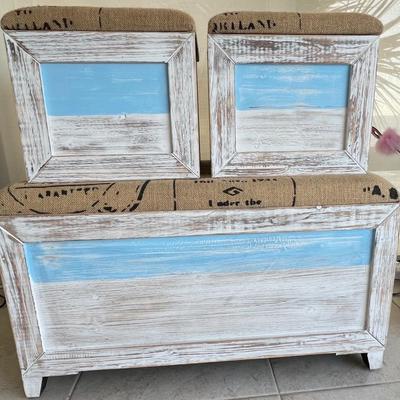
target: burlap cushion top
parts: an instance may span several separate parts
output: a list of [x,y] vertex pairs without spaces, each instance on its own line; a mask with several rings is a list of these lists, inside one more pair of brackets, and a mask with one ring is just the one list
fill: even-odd
[[227,34],[294,34],[359,35],[378,35],[382,33],[383,29],[382,23],[376,18],[369,15],[358,13],[307,13],[285,12],[250,12],[242,11],[240,12],[228,12],[216,15],[209,21],[208,30],[209,33]]
[[35,214],[76,214],[157,211],[232,209],[290,207],[359,204],[390,203],[399,202],[398,192],[388,181],[371,173],[361,175],[344,175],[248,178],[212,178],[176,180],[130,181],[63,185],[51,184],[17,184],[7,187],[0,191],[0,215]]
[[163,32],[195,32],[195,25],[193,19],[185,13],[177,10],[165,9],[117,8],[82,7],[47,6],[33,7],[21,8],[10,12],[4,15],[1,21],[1,28],[4,30],[51,30],[62,31],[66,30],[81,31],[123,31],[146,32],[150,31]]

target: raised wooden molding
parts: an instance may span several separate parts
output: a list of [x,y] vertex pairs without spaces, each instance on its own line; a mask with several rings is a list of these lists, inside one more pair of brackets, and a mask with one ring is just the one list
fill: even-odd
[[[212,176],[217,177],[265,175],[363,173],[367,170],[369,144],[374,97],[378,42],[378,36],[322,36],[310,35],[304,36],[248,35],[234,34],[230,35],[208,34],[211,152]],[[279,150],[279,138],[275,138],[276,151],[242,152],[237,151],[236,137],[237,125],[236,121],[234,77],[236,64],[248,64],[250,63],[347,64],[351,65],[345,134],[345,144],[343,149],[322,151],[303,151],[300,143],[297,151],[286,152]],[[309,132],[315,135],[319,132]]]
[[[152,32],[148,33],[126,32],[71,32],[7,31],[5,35],[11,73],[16,98],[27,177],[30,182],[51,182],[143,179],[198,177],[200,173],[199,154],[195,37],[195,33],[164,33]],[[69,130],[70,122],[60,127],[65,133],[57,132],[57,142],[50,129],[44,103],[40,63],[77,63],[109,62],[134,63],[153,62],[168,63],[171,138],[172,152],[163,154],[147,154],[142,147],[138,153],[126,151],[122,154],[102,153],[100,148],[97,155],[95,149],[88,154],[83,154],[74,149],[65,151],[59,142],[64,136],[69,143],[79,143],[80,138],[78,131],[74,140],[75,129]],[[113,130],[109,130],[109,134],[100,131],[99,141],[112,141]],[[152,126],[148,125],[148,136],[154,135]]]

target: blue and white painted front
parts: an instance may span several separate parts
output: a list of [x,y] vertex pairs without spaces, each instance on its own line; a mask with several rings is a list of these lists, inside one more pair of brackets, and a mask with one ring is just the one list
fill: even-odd
[[248,338],[279,334],[322,333],[337,331],[337,319],[343,332],[359,330],[365,322],[365,312],[374,232],[370,230],[345,230],[337,231],[195,236],[183,237],[55,242],[26,244],[25,253],[42,331],[49,349],[53,351],[76,347],[90,348],[94,347],[123,346],[220,339],[228,340],[235,331],[235,337]]
[[[125,153],[137,143],[141,144],[144,150],[136,149],[132,152],[159,153],[170,153],[170,131],[168,69],[167,63],[43,63],[41,67],[43,94],[55,151],[82,151],[100,148],[95,142],[105,141],[107,144],[101,153],[107,152],[107,146],[111,154],[115,154],[116,150],[114,143],[120,141],[125,145]],[[72,133],[77,144],[71,143],[66,145],[66,137],[68,132]],[[124,153],[122,146],[119,152]],[[147,137],[150,142],[145,142]],[[113,140],[107,142],[113,136]]]
[[[348,93],[350,66],[341,64],[238,64],[235,67],[235,96],[237,127],[237,144],[240,151],[272,151],[277,143],[271,136],[275,135],[279,140],[279,146],[281,150],[302,150],[299,146],[300,141],[306,141],[303,145],[308,150],[339,149],[344,147],[343,134],[345,128]],[[267,131],[270,135],[263,141],[262,137]],[[301,138],[297,142],[295,134]],[[287,135],[294,129],[293,135]],[[303,139],[303,130],[307,140]],[[306,134],[311,131],[313,135]]]

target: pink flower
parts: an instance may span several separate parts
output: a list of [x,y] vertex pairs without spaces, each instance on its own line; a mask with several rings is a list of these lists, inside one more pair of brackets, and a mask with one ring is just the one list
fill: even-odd
[[393,154],[400,150],[400,136],[394,129],[390,128],[388,128],[382,135],[378,140],[376,144],[376,148],[378,152],[388,155]]

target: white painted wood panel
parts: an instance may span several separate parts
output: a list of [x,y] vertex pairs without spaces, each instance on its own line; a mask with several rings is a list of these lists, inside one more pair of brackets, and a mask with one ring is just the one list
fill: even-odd
[[378,47],[379,43],[376,39],[370,45],[362,54],[352,62],[352,74],[350,82],[350,87],[348,105],[347,124],[348,135],[347,138],[347,150],[350,156],[365,170],[368,168],[368,162],[369,146],[371,135],[372,121],[375,92],[375,87],[378,56]]
[[17,349],[17,354],[20,367],[22,371],[26,370],[35,362],[37,358],[43,354],[43,347],[41,335],[31,288],[30,280],[26,266],[23,245],[17,240],[0,229],[0,275],[6,297],[8,310],[12,329]]
[[275,232],[370,228],[375,228],[392,212],[398,208],[398,204],[377,204],[373,205],[358,205],[269,209],[237,210],[189,211],[161,212],[149,212],[120,214],[45,216],[41,215],[31,216],[0,217],[0,226],[23,242],[41,242],[70,240],[118,239],[129,238],[202,235],[206,234]]
[[263,176],[268,175],[272,176],[281,175],[307,175],[334,174],[357,174],[365,172],[349,155],[346,151],[329,151],[313,150],[315,151],[263,152],[239,152],[234,155],[218,175],[218,177],[238,177]]
[[324,150],[335,150],[339,151],[344,149],[345,141],[344,136],[346,111],[342,109],[323,109],[300,108],[296,109],[268,109],[244,111],[236,110],[236,148],[239,153],[246,152],[276,152],[278,148],[280,152]]
[[168,154],[172,152],[169,114],[146,114],[142,115],[134,114],[135,115],[111,116],[94,116],[74,117],[66,116],[48,117],[49,128],[54,156],[75,155],[91,155],[95,156],[101,154],[107,155],[120,154]]
[[200,153],[198,113],[196,52],[195,35],[191,34],[179,50],[170,58],[168,66],[169,76],[170,98],[171,129],[173,133],[172,138],[172,146],[174,156],[193,173],[193,177],[200,177]]
[[89,281],[34,284],[34,295],[38,309],[39,322],[46,345],[46,350],[51,352],[78,349],[106,348],[118,346],[157,345],[179,343],[236,340],[262,337],[289,336],[304,334],[351,332],[364,329],[366,314],[369,266],[358,267],[271,271],[260,273],[191,274],[145,279],[102,281]]
[[175,365],[180,364],[190,364],[208,362],[214,362],[296,356],[310,354],[322,354],[331,353],[348,354],[373,351],[380,351],[384,348],[366,331],[332,334],[291,336],[266,339],[262,338],[246,340],[235,340],[220,342],[192,343],[161,346],[142,346],[70,351],[64,352],[47,353],[36,362],[29,372],[29,376],[51,376],[75,374],[81,371],[122,368]]
[[156,32],[91,32],[69,31],[24,31],[7,31],[6,35],[10,36],[24,48],[28,49],[30,55],[40,63],[65,62],[107,62],[167,62],[173,54],[192,33]]
[[213,40],[237,63],[309,63],[351,63],[355,59],[369,47],[371,43],[378,40],[378,36],[358,35],[354,36],[338,35],[260,35],[238,34],[211,34]]
[[44,102],[40,77],[40,66],[27,52],[11,39],[6,37],[6,43],[9,65],[11,66],[10,71],[14,90],[18,113],[19,126],[21,134],[21,139],[25,162],[25,168],[28,178],[35,176],[42,166],[48,161],[51,156],[51,144],[48,135],[48,130]]
[[372,336],[376,338],[381,343],[385,346],[389,325],[391,304],[395,274],[397,253],[399,231],[400,227],[400,214],[399,209],[394,210],[376,230],[374,248],[373,265],[369,298],[368,329]]
[[34,179],[34,183],[41,183],[58,182],[62,183],[69,182],[87,182],[142,179],[190,178],[197,177],[193,172],[188,170],[178,159],[171,154],[126,154],[122,155],[106,155],[102,156],[82,155],[52,157],[39,172]]
[[209,35],[208,43],[209,92],[210,112],[211,155],[212,159],[211,167],[213,176],[217,176],[224,165],[236,152],[236,119],[234,82],[235,70],[234,63]]

